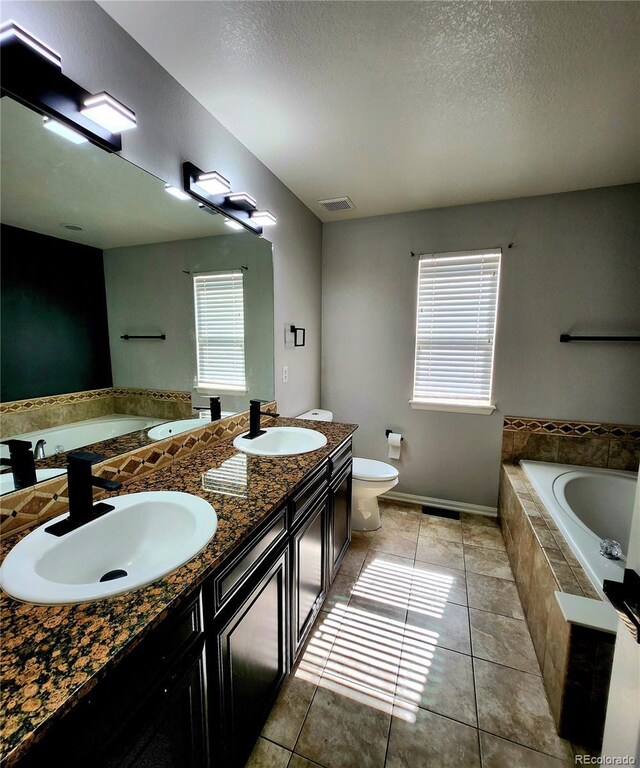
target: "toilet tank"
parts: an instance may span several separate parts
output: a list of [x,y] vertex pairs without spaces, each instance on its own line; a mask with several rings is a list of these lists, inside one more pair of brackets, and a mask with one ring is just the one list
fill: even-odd
[[333,422],[333,414],[330,410],[317,409],[313,409],[301,414],[296,418],[305,419],[318,421],[322,421]]

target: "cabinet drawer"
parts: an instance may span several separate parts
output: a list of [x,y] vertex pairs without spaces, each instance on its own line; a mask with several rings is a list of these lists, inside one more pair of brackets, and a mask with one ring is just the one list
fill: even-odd
[[277,514],[253,540],[248,548],[245,548],[234,557],[228,565],[223,568],[220,574],[214,577],[214,587],[215,610],[219,610],[237,591],[268,555],[286,536],[286,507],[283,507]]
[[333,479],[337,473],[341,471],[345,464],[352,460],[352,440],[349,438],[345,443],[337,448],[329,457],[331,478]]
[[323,463],[312,475],[293,495],[290,500],[291,520],[292,525],[315,503],[320,494],[326,491],[329,467],[328,463]]
[[352,468],[353,464],[351,459],[351,455],[349,453],[349,458],[347,462],[342,464],[338,470],[331,475],[330,486],[331,490],[336,490],[352,472]]

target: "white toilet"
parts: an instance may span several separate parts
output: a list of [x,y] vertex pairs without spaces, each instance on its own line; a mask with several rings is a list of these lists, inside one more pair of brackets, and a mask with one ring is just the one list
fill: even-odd
[[[375,460],[353,457],[352,520],[352,529],[359,531],[372,531],[378,529],[381,525],[378,497],[382,494],[392,489],[398,482],[398,470],[389,464]],[[297,418],[321,421],[333,421],[333,413],[327,410],[313,409],[302,414]]]

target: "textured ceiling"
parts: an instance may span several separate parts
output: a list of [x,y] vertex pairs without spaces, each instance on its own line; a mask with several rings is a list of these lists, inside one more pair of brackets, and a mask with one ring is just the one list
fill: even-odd
[[[100,2],[101,6],[324,221],[625,183],[640,179],[640,2],[244,2],[125,2]],[[316,201],[348,194],[357,206],[351,213],[326,214]]]

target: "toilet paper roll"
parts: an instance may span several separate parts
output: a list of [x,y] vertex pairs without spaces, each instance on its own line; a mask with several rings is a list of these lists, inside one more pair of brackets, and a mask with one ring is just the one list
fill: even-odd
[[392,459],[399,459],[401,454],[402,434],[400,433],[390,432],[388,436],[388,457]]

